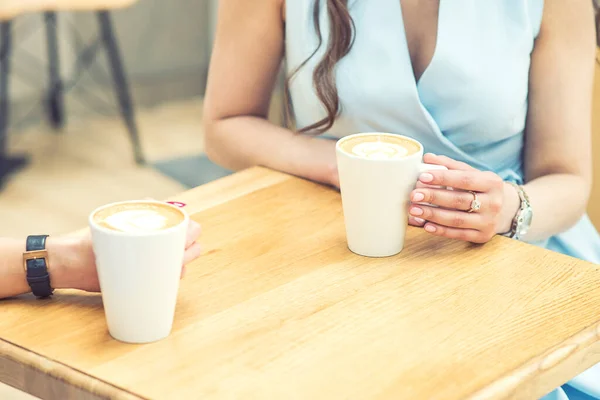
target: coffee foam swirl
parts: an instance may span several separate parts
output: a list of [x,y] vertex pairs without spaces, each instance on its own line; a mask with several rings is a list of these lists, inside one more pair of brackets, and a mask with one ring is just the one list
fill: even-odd
[[144,232],[161,230],[167,228],[169,224],[169,219],[158,212],[154,210],[145,209],[137,210],[133,210],[125,210],[117,212],[104,218],[104,223],[112,229],[124,232]]
[[352,147],[351,152],[357,156],[369,159],[381,160],[402,158],[408,155],[408,150],[404,147],[398,144],[379,141],[374,142],[365,142],[359,143]]

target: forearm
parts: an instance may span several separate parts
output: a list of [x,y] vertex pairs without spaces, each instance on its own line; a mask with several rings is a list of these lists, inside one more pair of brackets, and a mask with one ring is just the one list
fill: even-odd
[[295,133],[290,130],[277,126],[262,118],[250,116],[240,116],[209,122],[206,127],[206,150],[210,158],[217,163],[229,169],[238,170],[257,165],[263,166],[305,178],[314,181],[337,186],[337,173],[335,153],[335,142]]
[[[533,211],[533,220],[529,231],[523,239],[527,241],[534,241],[543,240],[562,232],[573,226],[585,212],[589,195],[589,184],[583,177],[567,174],[552,174],[537,178],[527,183],[524,187],[529,197]],[[498,231],[502,233],[510,231],[513,220],[520,205],[520,201],[517,192],[512,186],[505,184],[505,198],[501,224]]]
[[[23,254],[25,250],[25,239],[6,239],[0,238],[0,299],[20,295],[31,291],[26,278],[26,274],[23,263]],[[68,278],[64,272],[66,266],[69,262],[68,256],[70,248],[73,244],[67,239],[56,239],[51,237],[47,239],[48,260],[48,269],[52,287],[55,288],[61,288],[68,287]]]

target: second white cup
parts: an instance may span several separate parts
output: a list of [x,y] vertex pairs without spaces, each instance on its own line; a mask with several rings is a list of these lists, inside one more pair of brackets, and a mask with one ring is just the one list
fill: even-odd
[[184,255],[189,218],[187,214],[175,206],[161,202],[149,201],[135,201],[110,204],[93,211],[89,219],[99,279],[108,328],[111,336],[120,341],[131,343],[146,343],[163,339],[169,335],[172,328]]

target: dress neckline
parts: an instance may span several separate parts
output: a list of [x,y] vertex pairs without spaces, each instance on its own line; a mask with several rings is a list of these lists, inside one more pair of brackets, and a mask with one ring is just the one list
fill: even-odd
[[409,48],[408,47],[408,40],[406,32],[406,27],[404,21],[404,14],[402,8],[401,0],[389,0],[396,4],[396,10],[400,18],[400,34],[405,45],[403,49],[405,53],[405,58],[410,65],[410,69],[412,72],[412,80],[413,84],[417,90],[421,83],[422,82],[427,79],[427,76],[435,63],[436,63],[441,46],[443,33],[442,29],[443,27],[443,1],[439,0],[436,40],[433,54],[429,63],[425,68],[418,79],[415,75]]

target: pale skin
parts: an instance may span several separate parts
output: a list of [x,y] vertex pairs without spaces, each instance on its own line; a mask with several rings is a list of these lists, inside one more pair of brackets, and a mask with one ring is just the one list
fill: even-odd
[[[591,185],[591,106],[595,51],[593,9],[590,0],[546,0],[540,34],[535,43],[530,72],[529,99],[524,157],[526,190],[530,198],[534,212],[533,225],[524,239],[530,241],[545,239],[574,225],[585,212]],[[259,165],[338,187],[334,142],[295,133],[269,123],[267,117],[271,94],[284,52],[285,0],[220,0],[216,38],[209,76],[205,109],[206,147],[209,156],[218,163],[234,170]],[[425,202],[442,207],[410,206],[410,224],[422,227],[431,234],[483,244],[498,234],[508,232],[520,203],[516,190],[494,173],[477,170],[466,164],[441,156],[426,154],[423,161],[448,167],[448,171],[437,170],[422,175],[411,197],[414,202]],[[401,0],[414,75],[418,79],[431,60],[435,50],[439,1]],[[482,204],[480,213],[466,213],[474,196],[467,191],[476,191]],[[452,187],[453,191],[434,189],[430,185]]]
[[[100,288],[89,229],[86,229],[71,235],[55,237],[49,237],[46,242],[46,248],[48,252],[47,264],[51,285],[54,289],[76,289],[91,292],[99,292]],[[16,239],[0,238],[0,299],[16,296],[30,292],[23,263],[23,253],[25,249],[25,239]],[[201,232],[200,224],[190,220],[187,235],[184,265],[200,256],[201,249],[197,241]],[[182,278],[186,269],[182,267]]]

